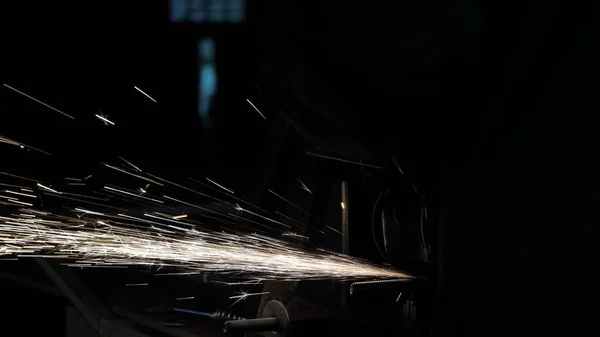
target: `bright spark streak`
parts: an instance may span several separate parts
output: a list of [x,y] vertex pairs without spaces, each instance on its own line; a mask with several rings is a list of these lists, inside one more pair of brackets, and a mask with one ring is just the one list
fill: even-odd
[[185,214],[181,215],[173,216],[173,219],[179,220],[180,219],[187,218],[187,216],[188,215]]
[[136,86],[134,86],[134,88],[147,97],[154,102],[157,103],[157,101],[146,93]]
[[282,236],[286,236],[308,240],[309,238],[309,237],[301,235],[296,233],[290,232],[285,232],[287,233],[283,233]]
[[33,206],[33,204],[19,201],[20,200],[12,199],[9,198],[8,202],[24,205],[29,206],[31,206],[29,207]]
[[37,186],[43,189],[54,193],[61,194],[61,193],[51,188],[45,186],[39,183],[37,183]]
[[[160,186],[164,186],[164,185],[153,180],[127,171],[111,165],[104,163],[102,164],[106,166],[106,167],[122,172],[141,179],[149,182],[154,183]],[[86,178],[87,180],[90,176],[91,178],[91,175],[87,178]]]
[[17,142],[4,137],[0,136],[0,142],[8,144],[17,146],[21,146],[21,144]]
[[12,174],[5,172],[0,172],[0,174],[9,176],[25,180],[33,182],[39,183],[39,181],[25,177],[13,174]]
[[101,116],[97,114],[95,114],[95,118],[96,117],[101,120],[114,126],[115,124],[115,123],[109,120],[105,117]]
[[9,190],[5,190],[4,192],[14,194],[28,197],[33,198],[37,198],[36,196],[28,194],[17,192]]
[[272,219],[253,212],[243,208],[237,204],[236,205],[235,209],[239,211],[245,212],[250,214],[261,218],[266,220],[277,224],[282,225],[289,228],[290,226],[278,221]]
[[177,300],[191,300],[196,298],[194,296],[190,296],[188,297],[181,297],[175,299]]
[[312,192],[305,184],[302,180],[299,179],[301,178],[297,178],[297,179],[299,183],[301,188],[309,193],[313,194],[312,193]]
[[163,201],[147,197],[139,195],[125,191],[108,186],[103,187],[108,190],[124,194],[142,198],[145,199],[159,203],[163,204]]
[[345,203],[343,202],[341,202],[341,207],[343,210],[347,207],[345,207]]
[[226,188],[223,186],[208,178],[205,178],[206,180],[215,185],[228,192],[232,194],[235,194],[234,191],[231,190]]
[[103,216],[104,214],[102,213],[91,211],[85,209],[79,208],[75,208],[75,211],[80,212],[82,212],[86,214],[98,215]]
[[248,99],[245,100],[259,113],[262,118],[266,120],[266,118],[258,108]]
[[142,172],[142,170],[130,162],[119,156],[118,158],[122,160],[129,165],[135,169],[140,172]]
[[51,109],[62,114],[63,115],[72,119],[74,119],[75,118],[71,116],[47,104],[29,95],[10,86],[6,84],[2,84],[6,87],[38,103]]
[[0,136],[0,142],[12,145],[18,146],[22,149],[25,149],[26,147],[47,155],[51,155],[51,153],[47,152],[29,145],[10,139],[2,136]]
[[21,209],[21,211],[33,213],[41,215],[48,215],[48,213],[46,212],[41,212],[36,210],[30,209]]

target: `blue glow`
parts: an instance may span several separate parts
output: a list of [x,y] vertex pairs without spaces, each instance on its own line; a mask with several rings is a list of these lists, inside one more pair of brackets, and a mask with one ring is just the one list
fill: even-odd
[[214,41],[208,38],[200,41],[198,47],[198,70],[198,112],[200,116],[207,125],[209,122],[209,116],[212,105],[213,98],[217,89],[217,75],[215,57],[215,50]]
[[198,311],[194,310],[179,308],[173,308],[174,311],[179,312],[193,314],[202,316],[211,317],[212,315],[212,313]]
[[172,22],[193,22],[197,23],[212,22],[214,23],[225,22],[239,23],[245,21],[245,15],[246,5],[245,0],[170,0],[170,18]]

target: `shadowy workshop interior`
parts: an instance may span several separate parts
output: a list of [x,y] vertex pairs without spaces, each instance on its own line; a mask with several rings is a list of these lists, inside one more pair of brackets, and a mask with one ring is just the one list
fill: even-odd
[[[333,335],[452,336],[589,331],[598,298],[596,270],[598,265],[598,161],[596,154],[600,80],[597,5],[559,1],[503,1],[453,0],[365,2],[331,1],[172,0],[168,1],[3,3],[0,10],[3,31],[0,61],[0,282],[3,293],[5,334],[49,334],[57,336],[110,336]],[[283,274],[272,268],[261,276],[227,267],[189,272],[166,256],[164,263],[98,264],[84,253],[71,260],[48,257],[56,252],[43,248],[16,248],[15,233],[41,216],[27,208],[66,216],[57,220],[110,234],[107,222],[174,237],[173,221],[230,238],[221,243],[223,253],[236,244],[235,236],[268,237],[267,244],[317,256],[311,269],[335,256],[351,255],[357,268],[347,267],[344,275],[316,277]],[[353,277],[362,264],[403,273],[411,277]],[[57,224],[41,223],[55,231]]]

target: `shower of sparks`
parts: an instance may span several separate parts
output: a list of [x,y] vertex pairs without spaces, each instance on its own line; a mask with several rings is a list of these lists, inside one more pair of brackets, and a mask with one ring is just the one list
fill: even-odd
[[29,95],[10,86],[6,84],[3,84],[3,86],[28,98],[44,106],[61,114],[72,119],[74,119],[74,117],[67,114],[43,102]]
[[144,95],[155,103],[157,103],[157,101],[146,93],[136,86],[134,86],[134,88]]
[[266,120],[266,118],[258,108],[248,99],[245,100],[259,113],[262,118]]
[[[101,164],[110,169],[144,181],[146,187],[140,187],[139,181],[132,187],[126,188],[105,183],[87,184],[92,174],[83,179],[65,177],[66,183],[51,185],[45,180],[41,181],[5,172],[0,175],[27,181],[35,190],[24,186],[0,183],[0,209],[0,258],[50,258],[62,260],[66,266],[84,268],[114,268],[141,267],[161,272],[154,275],[197,275],[215,273],[234,275],[238,282],[226,283],[255,285],[267,280],[333,279],[341,280],[367,278],[387,279],[412,278],[409,275],[394,269],[321,249],[311,250],[300,248],[310,238],[292,231],[292,226],[277,220],[285,218],[303,226],[297,221],[276,211],[281,217],[274,219],[272,213],[234,196],[234,192],[207,178],[205,179],[219,189],[199,181],[204,187],[220,193],[217,197],[156,176],[144,171],[123,158],[119,157],[126,165]],[[64,203],[51,211],[43,208],[42,195]],[[70,118],[74,118],[16,89],[4,84],[9,89]],[[2,143],[45,152],[5,137],[0,137]],[[243,293],[229,297],[237,303],[250,297],[267,293]],[[310,213],[275,192],[268,191],[311,217]],[[94,188],[95,184],[100,188],[92,192],[107,198],[89,196],[80,191]],[[110,203],[113,199],[131,203],[134,208],[121,208],[121,203]],[[100,112],[95,116],[106,124],[116,125]],[[72,193],[69,189],[73,184],[87,187],[77,189],[81,194]],[[217,224],[218,230],[208,230],[204,223]],[[184,195],[170,194],[176,188],[186,190]],[[266,120],[261,111],[247,98],[248,103]],[[191,197],[201,197],[204,203],[197,205]],[[134,88],[156,103],[154,99],[136,86]],[[298,182],[305,191],[312,193],[299,178]],[[149,283],[132,283],[125,286],[145,286]],[[294,244],[285,241],[290,238],[302,239]],[[35,209],[32,203],[26,201],[35,201],[41,209]],[[342,234],[332,227],[325,225],[330,230]],[[152,194],[147,193],[152,183]],[[59,186],[60,192],[50,186]],[[243,227],[247,232],[238,232]],[[243,208],[236,201],[243,203]]]
[[208,178],[206,178],[206,180],[222,189],[232,194],[235,194],[234,191],[230,190],[231,189],[226,188],[223,186]]
[[108,125],[109,124],[114,126],[115,124],[115,123],[109,120],[105,117],[97,114],[95,114],[95,118],[96,117],[101,120],[106,124],[104,125]]
[[[236,234],[201,230],[185,222],[179,221],[179,226],[168,225],[160,216],[147,220],[123,214],[113,215],[77,208],[81,217],[70,217],[25,209],[20,210],[25,216],[0,216],[0,256],[4,255],[29,256],[75,260],[70,266],[86,267],[129,266],[165,266],[178,268],[186,272],[241,272],[245,274],[264,275],[268,279],[306,279],[400,278],[409,276],[401,272],[347,256],[324,251],[305,251],[273,238],[256,234]],[[135,222],[136,226],[122,222],[127,220]],[[143,231],[138,226],[146,226]]]

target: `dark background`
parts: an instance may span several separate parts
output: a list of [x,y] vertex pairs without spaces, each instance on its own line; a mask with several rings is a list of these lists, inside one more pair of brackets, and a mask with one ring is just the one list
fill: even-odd
[[[175,164],[183,169],[180,174],[191,174],[236,166],[242,171],[251,167],[256,147],[264,139],[261,120],[245,100],[257,93],[252,81],[260,67],[258,59],[261,55],[261,42],[257,34],[255,6],[249,3],[246,23],[239,24],[172,24],[169,19],[167,2],[133,2],[117,6],[98,2],[77,5],[70,3],[35,6],[34,10],[24,3],[19,6],[6,6],[4,27],[14,33],[6,36],[3,51],[3,81],[75,117],[75,121],[62,117],[42,106],[4,88],[2,92],[4,115],[4,135],[43,149],[60,149],[51,152],[70,162],[73,173],[81,175],[78,171],[89,169],[98,162],[114,158],[116,153],[142,167],[148,164],[169,172]],[[214,127],[205,132],[197,112],[197,44],[204,36],[216,40],[219,87],[214,102]],[[100,110],[116,123],[115,127],[107,127],[93,116]],[[157,100],[157,105],[135,90],[136,85]],[[61,164],[55,170],[64,172]],[[53,170],[47,167],[46,175]]]
[[[512,333],[590,333],[597,310],[598,228],[597,119],[599,79],[597,8],[564,1],[523,1],[490,3],[478,1],[434,1],[417,4],[332,3],[318,4],[289,3],[266,6],[264,13],[251,5],[248,25],[223,28],[168,26],[167,5],[91,5],[42,8],[27,4],[23,8],[3,10],[2,80],[78,118],[77,125],[34,103],[11,103],[23,98],[2,89],[2,134],[44,149],[59,149],[66,161],[77,157],[79,163],[46,168],[47,180],[71,170],[80,176],[101,158],[120,153],[129,160],[167,172],[216,172],[224,183],[243,187],[246,170],[257,169],[256,155],[264,142],[264,123],[244,100],[259,94],[251,82],[260,77],[264,65],[305,104],[313,107],[322,125],[335,125],[323,134],[335,134],[350,154],[360,147],[348,146],[348,138],[366,148],[366,152],[402,152],[409,171],[424,172],[419,180],[439,183],[440,213],[440,281],[435,327],[439,335],[484,335]],[[203,134],[195,114],[194,86],[195,82],[195,37],[218,36],[217,55],[220,79],[218,118],[213,135]],[[40,172],[32,163],[14,163],[15,155],[2,154],[1,165],[22,173]],[[118,124],[108,129],[93,119],[99,107]],[[156,106],[132,88],[137,85],[159,101]],[[301,120],[292,123],[307,125],[317,122]]]

